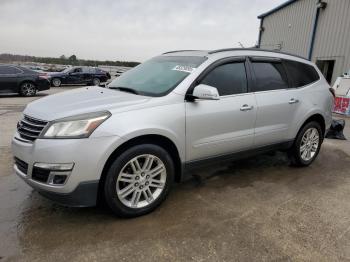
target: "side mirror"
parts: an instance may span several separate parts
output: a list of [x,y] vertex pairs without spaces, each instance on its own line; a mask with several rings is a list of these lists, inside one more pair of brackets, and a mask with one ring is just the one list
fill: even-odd
[[219,100],[219,94],[217,88],[208,85],[202,84],[200,84],[194,88],[192,98],[194,99],[213,100]]

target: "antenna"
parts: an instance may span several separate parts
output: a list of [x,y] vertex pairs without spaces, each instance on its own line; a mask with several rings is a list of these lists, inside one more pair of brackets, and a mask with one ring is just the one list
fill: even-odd
[[243,44],[240,42],[237,43],[239,44],[241,48],[244,48]]

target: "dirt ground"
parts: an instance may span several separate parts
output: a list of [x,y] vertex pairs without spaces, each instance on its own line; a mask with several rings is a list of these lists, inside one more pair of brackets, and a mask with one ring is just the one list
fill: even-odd
[[[309,168],[295,168],[290,166],[285,154],[279,153],[260,156],[250,159],[196,171],[197,178],[175,186],[166,201],[154,213],[134,219],[119,219],[103,208],[73,208],[61,207],[42,197],[17,177],[12,170],[12,159],[10,147],[11,138],[25,105],[30,101],[46,95],[70,89],[68,86],[44,92],[34,98],[21,98],[14,95],[0,95],[0,261],[68,261],[72,260],[85,261],[181,261],[350,261],[350,141],[325,140],[319,156]],[[348,125],[344,134],[350,139],[350,129]]]

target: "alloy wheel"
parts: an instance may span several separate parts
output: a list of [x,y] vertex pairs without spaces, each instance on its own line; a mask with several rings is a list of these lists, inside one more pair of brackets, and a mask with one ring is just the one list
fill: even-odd
[[61,85],[61,81],[59,79],[55,79],[53,80],[53,84],[55,87],[59,87]]
[[99,86],[100,82],[100,80],[96,78],[94,79],[93,80],[93,85],[95,86]]
[[302,138],[300,146],[300,155],[303,161],[310,161],[315,155],[318,149],[320,143],[320,139],[318,130],[313,127],[306,130]]
[[21,93],[25,96],[30,96],[35,95],[36,91],[35,86],[31,83],[24,83],[23,85],[22,83],[21,89]]
[[140,155],[130,160],[121,170],[117,178],[116,185],[116,192],[119,199],[124,205],[130,208],[140,208],[148,206],[158,198],[164,190],[167,176],[165,164],[157,157],[150,154],[143,155]]

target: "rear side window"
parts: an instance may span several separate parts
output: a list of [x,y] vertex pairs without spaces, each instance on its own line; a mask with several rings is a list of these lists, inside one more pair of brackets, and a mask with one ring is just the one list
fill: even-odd
[[22,73],[22,71],[14,67],[10,66],[0,66],[0,75],[16,74]]
[[83,67],[82,70],[83,73],[92,73],[92,72],[91,68],[87,67]]
[[236,62],[237,63],[230,63],[222,65],[217,67],[211,71],[202,79],[201,84],[205,84],[217,88],[220,96],[230,95],[235,94],[243,93],[247,92],[247,79],[246,74],[245,67],[244,63],[240,63]]
[[73,73],[81,73],[82,72],[82,68],[75,68],[74,70],[73,68]]
[[252,62],[252,65],[255,76],[255,83],[253,87],[253,92],[266,91],[271,90],[284,89],[288,89],[288,82],[286,74],[282,63],[278,62]]
[[313,66],[299,62],[288,60],[284,60],[285,67],[289,78],[291,83],[291,87],[297,88],[300,87],[310,84],[319,80],[319,75]]

